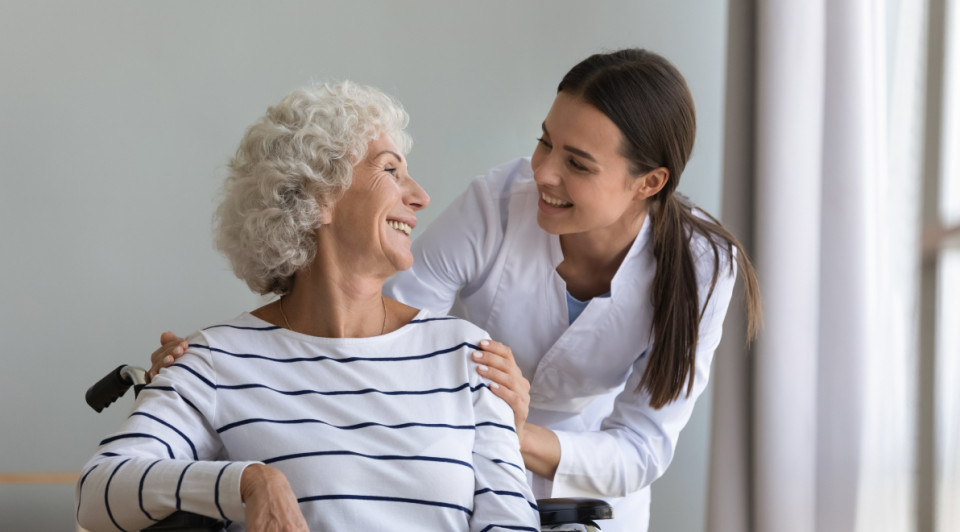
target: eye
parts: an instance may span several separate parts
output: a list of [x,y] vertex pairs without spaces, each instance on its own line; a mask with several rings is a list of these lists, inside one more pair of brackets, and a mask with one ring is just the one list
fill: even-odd
[[539,144],[542,145],[548,149],[552,149],[552,146],[547,140],[542,137],[539,137],[536,139]]
[[582,172],[588,171],[587,167],[579,163],[576,159],[570,158],[567,163],[575,170]]
[[395,167],[385,167],[384,170],[385,172],[389,173],[395,177],[398,177],[397,168]]

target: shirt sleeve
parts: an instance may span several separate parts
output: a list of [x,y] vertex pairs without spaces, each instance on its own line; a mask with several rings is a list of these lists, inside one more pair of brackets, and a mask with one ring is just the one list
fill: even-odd
[[508,404],[493,394],[475,372],[475,366],[471,361],[471,386],[478,389],[474,396],[474,411],[476,423],[476,433],[473,452],[475,475],[474,506],[469,528],[471,532],[499,530],[520,530],[534,532],[539,532],[539,515],[534,497],[527,481],[517,435],[515,431],[513,413]]
[[[240,492],[240,478],[245,467],[253,462],[222,461],[223,451],[221,442],[211,425],[216,408],[215,373],[209,352],[192,348],[176,364],[163,370],[139,395],[133,412],[117,432],[102,441],[94,456],[85,466],[76,487],[77,518],[82,527],[92,530],[138,530],[149,526],[179,510],[229,521],[243,521],[244,515]],[[203,341],[201,336],[190,338],[191,343]]]
[[[721,337],[722,325],[736,279],[736,272],[727,261],[721,260],[718,280],[701,322],[691,395],[686,396],[686,388],[677,400],[660,409],[655,409],[649,404],[650,396],[645,391],[637,392],[647,360],[641,356],[635,363],[624,389],[616,398],[612,412],[601,424],[600,430],[582,432],[556,431],[561,447],[561,458],[552,486],[553,496],[622,497],[646,487],[663,474],[673,458],[680,432],[691,416],[695,402],[707,385],[712,359]],[[713,256],[706,261],[710,275],[700,275],[701,301],[705,298],[712,275]]]
[[414,263],[411,269],[396,273],[385,283],[384,294],[416,308],[423,308],[440,315],[448,314],[459,292],[475,289],[474,285],[486,276],[487,270],[504,240],[498,200],[491,190],[491,185],[497,185],[484,178],[477,178],[414,242],[412,248]]

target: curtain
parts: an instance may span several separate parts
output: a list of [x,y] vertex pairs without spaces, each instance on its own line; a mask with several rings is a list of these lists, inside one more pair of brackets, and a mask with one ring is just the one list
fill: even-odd
[[937,473],[937,532],[960,532],[960,327],[955,326],[960,322],[960,259],[960,167],[960,92],[960,1],[952,0],[946,4],[945,21],[945,57],[943,117],[943,149],[941,153],[941,171],[942,178],[938,210],[941,220],[947,228],[952,228],[954,242],[940,253],[938,279],[940,297],[938,303],[939,325],[937,329],[936,350],[938,358],[936,366],[937,444],[935,466]]
[[766,0],[729,0],[723,220],[743,241],[757,268],[764,305],[764,326],[753,348],[745,354],[741,308],[733,307],[716,365],[707,525],[709,532],[757,532],[908,531],[913,524],[914,386],[915,381],[920,161],[922,90],[923,3],[915,1],[825,0],[790,2]]

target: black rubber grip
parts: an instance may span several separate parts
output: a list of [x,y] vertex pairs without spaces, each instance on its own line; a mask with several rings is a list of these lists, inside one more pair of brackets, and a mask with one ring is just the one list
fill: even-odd
[[542,525],[550,525],[575,523],[597,525],[591,521],[613,519],[613,508],[605,501],[600,499],[582,498],[554,498],[552,499],[541,499],[537,500]]
[[183,512],[175,512],[165,519],[143,530],[143,532],[165,531],[188,532],[202,532],[221,531],[224,527],[224,523],[218,520],[200,515]]
[[122,376],[121,371],[127,366],[121,365],[108,374],[95,384],[88,389],[85,396],[87,404],[98,413],[125,394],[132,384]]

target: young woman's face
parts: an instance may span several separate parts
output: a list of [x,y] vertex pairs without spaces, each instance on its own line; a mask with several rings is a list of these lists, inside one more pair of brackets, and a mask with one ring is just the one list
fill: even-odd
[[351,185],[331,210],[331,222],[319,230],[332,233],[336,240],[337,254],[352,271],[375,272],[389,274],[412,267],[410,231],[416,226],[416,212],[429,204],[430,198],[417,182],[408,174],[406,161],[390,136],[384,134],[368,144],[366,158],[354,166]]
[[641,180],[630,174],[628,162],[618,151],[623,137],[617,126],[599,110],[577,97],[559,92],[542,126],[543,132],[532,158],[532,166],[540,197],[538,205],[538,225],[548,233],[560,235],[566,234],[626,230],[645,210],[645,201],[636,199]]

